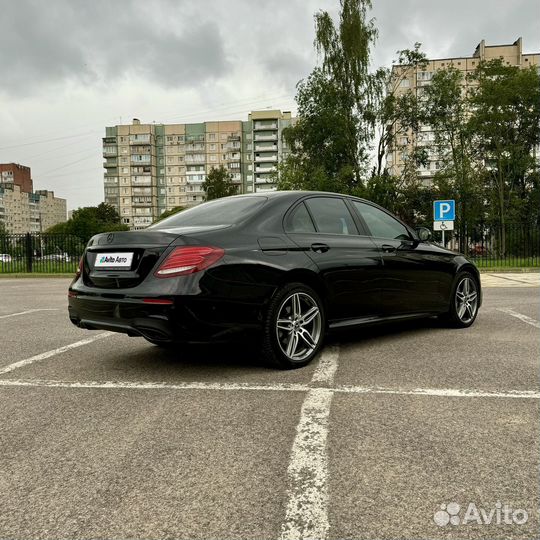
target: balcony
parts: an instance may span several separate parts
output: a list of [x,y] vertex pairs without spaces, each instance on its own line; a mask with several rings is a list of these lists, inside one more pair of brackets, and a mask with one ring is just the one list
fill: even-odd
[[265,177],[256,177],[255,182],[255,184],[274,184],[275,180],[275,179],[269,176]]
[[277,169],[278,168],[273,166],[271,167],[256,167],[255,170],[256,173],[272,173],[276,171]]
[[255,156],[255,160],[253,160],[257,163],[262,162],[277,162],[278,158],[278,156],[276,155],[267,155],[263,156]]
[[196,153],[205,152],[205,145],[203,144],[198,144],[196,145],[186,145],[185,148],[185,152],[187,153],[191,153],[195,152]]
[[255,121],[253,127],[254,131],[261,130],[277,130],[278,126],[276,122],[269,122],[265,123]]
[[107,159],[103,164],[103,165],[105,168],[116,167],[118,166],[118,162],[117,159]]
[[108,147],[104,147],[103,150],[103,155],[104,157],[113,156],[113,157],[118,155],[116,146],[115,148]]
[[151,186],[152,184],[152,177],[148,176],[150,177],[142,177],[144,178],[138,177],[132,177],[131,180],[133,186]]
[[270,145],[266,146],[262,145],[255,145],[255,151],[264,151],[268,152],[269,151],[276,152],[279,150],[278,149],[277,145]]
[[254,138],[255,142],[264,141],[277,141],[278,139],[277,134],[267,134],[263,135],[255,135]]
[[129,141],[130,145],[145,144],[150,144],[151,139],[150,138],[150,134],[140,134],[138,135],[131,135]]

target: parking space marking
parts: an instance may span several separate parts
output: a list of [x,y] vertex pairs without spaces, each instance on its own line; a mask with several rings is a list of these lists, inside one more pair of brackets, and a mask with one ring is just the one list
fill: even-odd
[[18,361],[0,369],[0,375],[2,375],[13,371],[17,369],[51,357],[82,346],[107,337],[114,334],[111,332],[105,332],[83,340],[36,355],[29,358]]
[[321,540],[326,539],[329,528],[328,512],[327,463],[327,454],[326,447],[330,409],[333,393],[332,389],[316,388],[309,391],[303,403],[296,435],[293,445],[288,469],[289,483],[286,516],[282,526],[280,540],[314,539]]
[[275,383],[271,384],[237,383],[216,383],[196,382],[176,383],[176,384],[156,382],[98,381],[86,381],[82,382],[74,381],[31,379],[0,379],[0,387],[40,387],[81,389],[174,390],[253,391],[278,391],[309,392],[315,389],[320,389],[338,393],[353,394],[385,394],[419,396],[471,398],[503,398],[540,399],[540,391],[530,390],[487,391],[447,388],[415,388],[369,387],[340,385],[333,387],[319,387],[313,388],[310,384],[300,383]]
[[343,393],[366,394],[385,394],[408,395],[424,396],[445,397],[489,398],[510,398],[533,399],[540,399],[540,392],[532,390],[501,391],[499,392],[470,390],[446,388],[416,388],[408,389],[384,387],[371,387],[349,386],[337,386],[333,391]]
[[[289,461],[288,476],[287,505],[285,519],[282,525],[280,540],[312,539],[325,540],[329,529],[327,475],[328,477],[327,450],[328,425],[332,399],[334,394],[333,388],[310,388],[303,402]],[[332,385],[338,366],[339,346],[328,346],[322,353],[311,380],[311,384],[321,383],[328,386]]]
[[27,310],[20,312],[4,315],[1,315],[0,318],[1,319],[23,315],[37,312],[48,311],[57,311],[60,309],[56,308],[42,308],[38,309],[33,309]]
[[319,383],[332,384],[338,366],[339,346],[335,345],[333,346],[329,346],[325,348],[320,356],[319,362],[312,377],[312,383]]
[[294,383],[257,384],[247,383],[205,383],[195,382],[171,384],[170,383],[150,382],[143,383],[120,381],[87,381],[83,382],[54,380],[31,379],[5,380],[0,380],[0,386],[50,387],[55,388],[72,388],[121,389],[146,390],[212,390],[235,391],[300,391],[305,392],[311,389],[307,384]]
[[500,311],[518,319],[536,328],[540,328],[540,322],[539,322],[532,318],[518,312],[517,312],[510,308],[496,308]]

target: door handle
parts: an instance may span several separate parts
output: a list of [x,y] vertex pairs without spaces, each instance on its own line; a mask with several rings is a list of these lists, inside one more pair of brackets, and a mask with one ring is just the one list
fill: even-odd
[[311,246],[311,250],[315,252],[323,253],[327,252],[330,248],[327,244],[321,243],[313,243]]
[[384,253],[392,253],[396,251],[396,247],[391,245],[385,244],[381,246],[381,247]]

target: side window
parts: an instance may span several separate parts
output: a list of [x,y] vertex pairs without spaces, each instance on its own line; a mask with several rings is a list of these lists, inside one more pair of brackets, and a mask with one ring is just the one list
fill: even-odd
[[314,197],[305,202],[315,223],[318,232],[330,234],[356,235],[358,232],[352,217],[345,203],[342,199],[326,197]]
[[381,210],[368,204],[352,201],[353,205],[364,219],[370,231],[372,236],[382,238],[405,240],[411,239],[408,231],[400,222]]
[[294,233],[311,233],[315,232],[315,228],[312,220],[303,202],[294,209],[294,210],[288,220],[287,227],[287,232]]

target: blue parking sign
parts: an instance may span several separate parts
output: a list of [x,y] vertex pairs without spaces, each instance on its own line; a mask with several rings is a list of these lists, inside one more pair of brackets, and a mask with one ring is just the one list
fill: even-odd
[[434,221],[455,221],[455,200],[439,200],[433,202],[434,217]]

